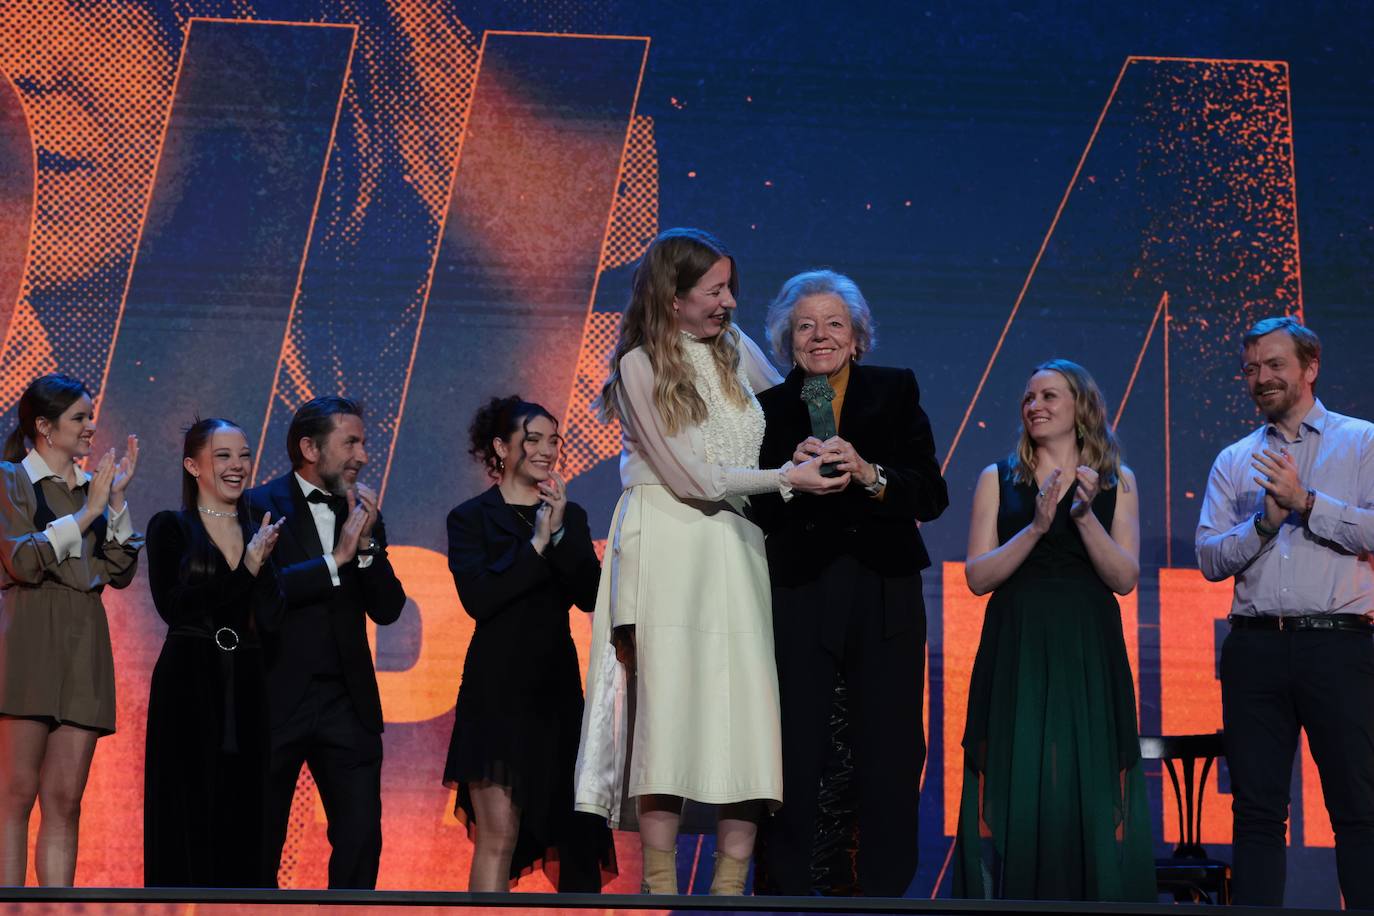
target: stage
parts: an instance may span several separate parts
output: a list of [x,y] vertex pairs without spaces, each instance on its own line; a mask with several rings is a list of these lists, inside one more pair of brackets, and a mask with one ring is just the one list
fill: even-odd
[[[0,890],[0,913],[71,914],[97,912],[119,916],[230,916],[247,911],[292,914],[382,914],[454,912],[490,912],[508,916],[553,916],[598,911],[646,916],[676,911],[753,913],[896,914],[1012,914],[1066,913],[1073,914],[1178,914],[1177,905],[1020,901],[984,901],[904,898],[746,897],[730,898],[728,905],[708,896],[602,895],[529,893],[504,895],[413,891],[344,891],[176,889],[65,889],[31,888]],[[1277,912],[1271,908],[1229,907],[1226,912],[1239,916]],[[1284,909],[1283,914],[1328,913],[1330,910]]]
[[[865,363],[913,370],[950,494],[950,508],[920,529],[933,565],[923,573],[927,657],[920,683],[926,732],[914,900],[734,898],[729,910],[785,912],[1155,912],[1155,907],[950,902],[969,693],[987,599],[968,589],[964,567],[976,480],[1014,445],[1029,368],[1054,356],[1078,361],[1094,373],[1138,484],[1139,584],[1119,605],[1142,735],[1204,735],[1222,728],[1219,663],[1233,583],[1207,581],[1197,567],[1194,537],[1213,459],[1260,422],[1239,370],[1240,332],[1264,316],[1295,315],[1324,337],[1318,394],[1333,413],[1374,418],[1367,349],[1374,334],[1374,187],[1365,157],[1374,146],[1374,98],[1368,61],[1374,2],[1109,3],[1069,8],[1049,1],[665,4],[571,0],[6,0],[0,3],[0,411],[8,434],[19,393],[39,374],[62,370],[95,390],[97,454],[137,432],[144,454],[127,498],[136,530],[177,502],[183,430],[195,417],[228,416],[248,431],[255,485],[290,471],[285,439],[295,409],[318,394],[346,394],[364,403],[369,461],[359,480],[379,492],[391,561],[409,599],[398,620],[369,630],[383,721],[383,852],[379,893],[326,893],[328,824],[313,776],[300,775],[276,892],[143,891],[145,755],[151,678],[168,630],[151,597],[145,560],[129,588],[105,590],[116,686],[117,730],[99,742],[83,798],[77,883],[118,889],[0,890],[0,905],[36,912],[168,913],[312,908],[707,909],[705,897],[557,896],[541,872],[504,897],[466,895],[472,844],[443,776],[474,619],[456,596],[445,514],[491,485],[460,440],[485,399],[518,392],[559,417],[569,498],[587,511],[593,539],[606,538],[620,493],[620,430],[595,411],[636,264],[657,232],[683,224],[711,229],[739,262],[738,327],[763,344],[767,305],[789,275],[824,266],[854,277],[872,308],[880,339]],[[1313,756],[1304,742],[1292,772],[1287,898],[1305,907],[1339,907],[1332,828]],[[1200,838],[1212,856],[1231,861],[1231,773],[1224,761],[1208,771]],[[1180,840],[1168,780],[1151,764],[1145,779],[1156,856]],[[638,834],[617,832],[617,893],[641,886]],[[684,840],[680,887],[704,890],[714,845]],[[591,616],[574,609],[568,626],[584,667],[591,650]]]

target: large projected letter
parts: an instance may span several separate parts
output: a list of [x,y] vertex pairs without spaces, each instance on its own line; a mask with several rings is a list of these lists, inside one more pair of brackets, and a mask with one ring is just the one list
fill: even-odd
[[[1164,734],[1204,734],[1218,731],[1222,728],[1219,671],[1218,622],[1224,620],[1231,607],[1231,582],[1208,583],[1196,569],[1160,569],[1159,574],[1160,627],[1161,725]],[[1205,789],[1201,839],[1205,843],[1229,843],[1231,839],[1230,796],[1220,793],[1219,768],[1214,768]],[[1164,805],[1164,839],[1169,842],[1178,842],[1179,832],[1175,807],[1166,801]]]
[[[564,408],[598,271],[604,238],[647,47],[645,39],[487,33],[442,241],[415,351],[386,480],[406,480],[407,488],[387,490],[386,511],[390,528],[409,543],[433,550],[445,544],[444,509],[486,485],[476,465],[446,457],[461,451],[461,431],[481,400],[516,390],[559,414]],[[379,671],[387,721],[425,721],[453,707],[456,667],[433,662],[462,652],[466,645],[454,631],[461,611],[453,601],[426,606],[422,622],[418,662],[404,672]],[[453,590],[441,553],[435,562],[397,564],[408,590]]]
[[[179,507],[181,430],[197,415],[232,417],[254,436],[267,407],[273,371],[307,245],[340,104],[355,32],[353,27],[194,20],[188,28],[161,154],[100,396],[98,447],[117,445],[126,431],[140,434],[145,455],[129,496],[139,529],[156,510]],[[104,741],[95,762],[83,817],[82,859],[113,884],[141,885],[141,813],[141,769],[149,677],[164,631],[145,589],[139,584],[123,592],[108,590],[104,600],[111,616],[119,696],[119,732]]]
[[36,155],[20,95],[8,77],[0,72],[0,342],[6,336],[20,290],[30,241],[36,197]]
[[[1081,362],[1095,375],[1110,405],[1124,404],[1131,389],[1132,410],[1115,409],[1140,486],[1142,565],[1148,567],[1189,559],[1198,502],[1212,455],[1246,428],[1253,413],[1233,368],[1239,330],[1260,315],[1301,310],[1301,300],[1288,67],[1283,62],[1128,57],[1093,129],[980,376],[969,380],[969,404],[944,461],[950,481],[971,487],[980,467],[1006,452],[1005,423],[1017,416],[1018,399],[1033,364],[1059,356]],[[963,622],[951,627],[950,614],[966,610],[946,591],[944,654],[949,672],[952,659],[972,658],[971,634]],[[947,742],[962,725],[954,708],[945,708]],[[1170,436],[1186,429],[1189,449],[1169,451]],[[1144,358],[1155,337],[1163,359]],[[957,763],[957,748],[945,747],[946,765]],[[1172,608],[1161,595],[1161,629]],[[946,682],[947,699],[967,685]],[[947,789],[959,775],[946,773]]]
[[[275,365],[302,267],[340,106],[356,29],[352,27],[193,20],[188,29],[164,142],[101,393],[102,442],[110,443],[127,428],[154,442],[176,444],[178,431],[196,414],[229,416],[255,434],[267,407]],[[131,499],[147,493],[164,503],[180,472],[171,465],[141,468]]]

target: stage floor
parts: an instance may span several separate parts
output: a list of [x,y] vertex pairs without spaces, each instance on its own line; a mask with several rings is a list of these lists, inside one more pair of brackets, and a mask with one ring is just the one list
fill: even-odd
[[[0,913],[64,916],[97,913],[121,916],[239,916],[245,913],[279,913],[285,916],[338,913],[342,916],[398,916],[402,913],[488,912],[502,916],[587,916],[588,910],[649,916],[677,911],[742,913],[827,914],[1036,914],[1044,913],[1095,914],[1177,914],[1180,907],[1172,905],[882,898],[780,897],[742,897],[725,900],[703,896],[508,894],[495,895],[449,892],[172,889],[0,888]],[[1263,915],[1277,912],[1270,908],[1229,907],[1227,913]],[[1333,912],[1329,910],[1283,909],[1284,914]]]

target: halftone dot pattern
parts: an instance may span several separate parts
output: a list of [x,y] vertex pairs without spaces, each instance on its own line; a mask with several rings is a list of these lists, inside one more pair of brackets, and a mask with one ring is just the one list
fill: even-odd
[[3,349],[0,353],[0,403],[7,407],[16,403],[31,379],[59,369],[48,335],[27,301],[22,298],[16,305]]
[[291,327],[288,331],[281,356],[281,364],[278,375],[276,397],[284,404],[300,404],[313,398],[315,394],[306,367],[306,363],[299,327]]
[[279,864],[278,877],[278,886],[282,888],[324,887],[327,883],[327,863],[321,862],[315,857],[304,854],[307,837],[314,823],[316,806],[318,802],[318,790],[308,767],[303,766],[298,777],[291,807],[286,836]]
[[658,232],[659,189],[659,164],[652,116],[637,115],[633,119],[627,143],[610,227],[600,267],[603,272],[632,263],[641,256]]
[[617,341],[621,312],[591,311],[588,316],[564,424],[566,445],[563,468],[566,477],[570,479],[589,470],[602,461],[615,456],[621,451],[619,422],[601,423],[594,406],[609,373],[608,366]]
[[[364,402],[370,442],[388,442],[392,439],[431,265],[437,246],[477,68],[479,40],[451,11],[433,3],[394,0],[384,8],[373,2],[344,3],[331,10],[330,20],[357,23],[358,39],[314,236],[278,369],[257,479],[264,480],[286,471],[286,459],[280,447],[293,411],[304,401],[321,394],[347,394]],[[366,298],[358,292],[357,277],[368,276],[374,288]]]
[[38,155],[37,210],[32,243],[15,318],[0,355],[6,383],[0,386],[0,409],[9,409],[33,373],[60,368],[94,385],[103,371],[160,141],[175,60],[175,36],[145,6],[134,4],[71,4],[49,0],[11,0],[0,12],[0,63],[22,95]]
[[[609,361],[616,343],[621,313],[592,310],[588,315],[564,421],[567,443],[563,470],[570,479],[620,452],[620,428],[617,422],[601,423],[594,404],[609,373]],[[632,120],[600,266],[601,273],[638,261],[658,232],[659,188],[659,164],[652,116],[636,115]]]

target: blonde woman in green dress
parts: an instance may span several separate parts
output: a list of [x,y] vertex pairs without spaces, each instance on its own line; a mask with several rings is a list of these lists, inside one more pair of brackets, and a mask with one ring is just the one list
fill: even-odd
[[991,592],[973,671],[964,739],[964,780],[955,857],[954,893],[960,897],[1017,899],[1155,900],[1153,853],[1138,743],[1135,696],[1116,597],[1134,590],[1139,576],[1138,495],[1134,475],[1121,461],[1119,445],[1107,421],[1103,396],[1086,369],[1060,358],[1035,367],[1021,403],[1022,435],[1014,453],[981,473],[974,499],[965,577],[975,595]]

